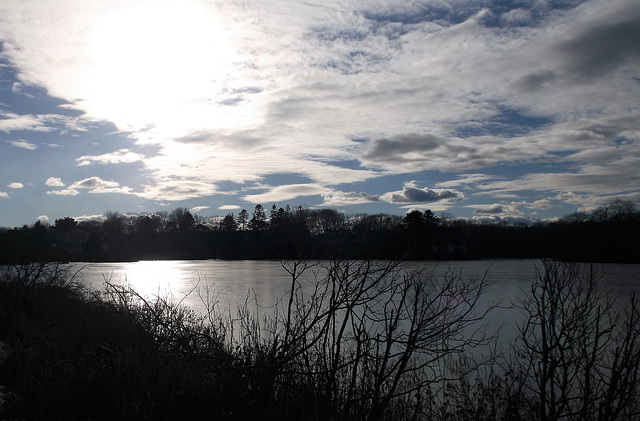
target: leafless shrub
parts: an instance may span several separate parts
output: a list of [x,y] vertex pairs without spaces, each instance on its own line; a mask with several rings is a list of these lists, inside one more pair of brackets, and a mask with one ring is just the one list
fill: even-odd
[[79,288],[81,279],[81,269],[76,271],[72,271],[60,264],[55,262],[34,262],[30,263],[6,265],[7,266],[0,266],[0,282],[11,283],[27,288],[31,288],[35,286],[58,286],[70,289]]
[[516,355],[511,371],[519,377],[519,396],[535,400],[538,420],[599,420],[629,419],[640,414],[638,410],[638,371],[640,367],[640,329],[637,324],[640,314],[636,297],[632,296],[626,309],[622,312],[616,310],[613,299],[600,282],[601,277],[591,266],[551,261],[545,261],[537,273],[527,297],[516,305],[525,314],[525,320],[519,327],[519,343],[514,347]]
[[[333,419],[383,419],[387,410],[401,406],[408,412],[420,413],[422,394],[428,387],[442,383],[447,378],[442,366],[445,358],[489,341],[483,329],[472,327],[483,318],[487,310],[477,314],[476,303],[488,285],[485,278],[463,279],[460,273],[450,271],[438,276],[423,268],[414,268],[394,262],[354,261],[338,261],[325,268],[306,262],[284,262],[283,266],[291,278],[291,288],[275,315],[264,320],[259,330],[254,321],[244,320],[243,342],[253,335],[264,335],[251,341],[263,350],[261,363],[269,366],[261,372],[271,376],[265,382],[274,385],[269,399],[276,402],[279,396],[286,396],[289,403],[296,399],[306,402],[316,402],[316,406],[308,409],[318,416]],[[314,277],[302,276],[308,271],[314,271]]]

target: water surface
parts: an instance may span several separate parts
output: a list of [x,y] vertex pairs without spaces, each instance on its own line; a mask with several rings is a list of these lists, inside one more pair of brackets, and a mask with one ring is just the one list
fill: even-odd
[[[111,263],[75,263],[69,265],[71,270],[79,271],[86,284],[97,289],[104,288],[105,282],[130,285],[144,297],[152,299],[156,296],[170,297],[199,311],[204,310],[207,296],[215,301],[219,310],[235,312],[238,305],[250,300],[253,308],[266,313],[290,290],[291,278],[279,261],[174,260],[170,261],[150,261]],[[461,271],[463,277],[486,277],[492,284],[480,302],[479,310],[491,303],[502,306],[490,314],[487,320],[493,331],[501,326],[500,337],[507,342],[516,336],[516,323],[523,318],[510,306],[529,291],[530,283],[541,264],[540,260],[520,259],[499,259],[494,260],[420,262],[409,263],[415,267],[424,267],[438,275],[448,270]],[[599,264],[594,267],[603,274],[603,281],[619,299],[618,305],[626,304],[631,294],[640,292],[640,264]],[[310,269],[305,275],[305,281],[312,281],[314,276],[321,276],[323,272],[322,266],[326,266],[331,262],[320,262],[319,266]]]

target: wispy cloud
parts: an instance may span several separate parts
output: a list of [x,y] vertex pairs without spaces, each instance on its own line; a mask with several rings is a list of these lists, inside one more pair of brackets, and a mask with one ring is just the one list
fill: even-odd
[[[155,6],[153,15],[145,11],[146,2],[66,1],[63,8],[55,4],[24,5],[20,0],[7,0],[1,4],[3,55],[18,77],[7,93],[23,98],[35,86],[62,102],[56,112],[0,110],[0,133],[33,132],[38,145],[63,145],[73,166],[111,164],[100,168],[102,187],[82,187],[82,180],[65,187],[60,179],[49,194],[74,195],[83,191],[134,194],[143,199],[165,202],[214,197],[224,189],[226,204],[244,200],[254,203],[313,200],[312,205],[345,206],[382,203],[400,210],[415,205],[478,209],[476,216],[491,215],[492,204],[465,208],[471,198],[483,198],[513,217],[520,212],[553,211],[557,202],[578,206],[621,195],[631,196],[640,190],[640,115],[638,73],[640,62],[640,11],[635,0],[591,0],[558,4],[551,2],[486,2],[326,1],[321,4],[283,0],[237,2],[222,0],[213,7],[204,0],[167,1]],[[119,135],[111,153],[97,154],[79,144],[104,142],[105,131]],[[5,140],[14,147],[33,151],[39,146],[26,140]],[[248,189],[270,182],[272,175],[285,182],[247,193]],[[239,196],[230,195],[225,183],[236,183]],[[47,170],[68,179],[80,178],[55,169]],[[432,180],[428,186],[411,184],[411,179]],[[110,167],[131,164],[125,175]],[[131,186],[133,170],[144,181]],[[223,210],[218,197],[211,206]],[[380,195],[380,179],[388,192]]]
[[104,164],[109,164],[132,163],[141,161],[145,158],[143,155],[132,152],[127,149],[123,149],[113,152],[95,156],[84,155],[76,159],[79,167],[89,165],[94,162]]
[[8,141],[6,142],[16,147],[27,150],[36,150],[38,146],[34,144],[25,140],[17,140],[15,141]]
[[190,209],[190,212],[195,213],[197,213],[203,210],[209,209],[211,207],[209,206],[197,206]]
[[291,185],[284,185],[272,187],[269,191],[258,194],[247,195],[241,198],[249,202],[258,204],[269,203],[276,203],[290,200],[301,197],[321,195],[328,191],[325,187],[317,184],[293,184]]
[[380,199],[379,195],[370,194],[363,192],[346,192],[333,190],[322,193],[324,201],[321,205],[325,206],[338,207],[346,206],[376,202]]
[[57,190],[51,190],[46,192],[46,194],[50,195],[63,196],[76,196],[80,194],[81,193],[77,190],[70,188],[65,188],[67,189]]
[[0,111],[0,132],[9,133],[19,131],[46,133],[57,131],[59,132],[70,131],[86,131],[88,126],[95,122],[90,119],[85,119],[82,117],[73,117],[61,114],[18,114],[10,112],[4,112]]
[[26,131],[47,132],[53,130],[45,124],[53,119],[51,116],[21,115],[13,113],[4,113],[0,112],[0,131],[7,133],[15,131]]
[[189,180],[164,179],[153,185],[145,186],[142,192],[135,192],[136,195],[147,199],[159,201],[169,200],[174,201],[178,201],[198,197],[214,195],[217,191],[216,186],[211,183]]

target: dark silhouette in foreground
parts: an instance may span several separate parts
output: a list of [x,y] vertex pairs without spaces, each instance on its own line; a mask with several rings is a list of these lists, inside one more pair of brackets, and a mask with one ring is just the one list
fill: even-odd
[[215,291],[200,291],[209,311],[199,314],[166,298],[147,299],[129,288],[108,283],[104,292],[82,290],[71,275],[48,263],[6,267],[0,276],[0,419],[129,419],[393,420],[595,420],[634,419],[639,413],[640,330],[637,323],[640,313],[635,296],[623,311],[617,311],[590,266],[546,261],[540,269],[525,300],[514,304],[524,313],[518,340],[507,350],[496,349],[495,338],[487,334],[481,322],[491,306],[482,309],[477,305],[489,284],[486,278],[465,279],[461,273],[446,272],[439,275],[397,263],[337,261],[324,268],[307,261],[282,262],[291,279],[291,289],[272,311],[256,313],[250,299],[233,314],[214,307]]

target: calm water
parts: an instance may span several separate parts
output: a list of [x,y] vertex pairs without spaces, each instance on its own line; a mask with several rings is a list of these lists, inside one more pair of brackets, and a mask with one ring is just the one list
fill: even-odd
[[[130,285],[147,298],[170,296],[199,311],[204,308],[203,301],[208,289],[210,297],[214,297],[219,309],[235,312],[237,304],[243,304],[247,298],[254,300],[260,311],[265,312],[287,293],[291,280],[279,261],[256,261],[184,260],[180,261],[147,261],[120,263],[76,263],[69,265],[72,270],[79,271],[86,284],[97,289],[104,288],[105,282]],[[482,306],[490,302],[507,307],[529,290],[529,282],[535,275],[536,265],[540,266],[540,260],[496,260],[428,262],[413,263],[417,266],[425,266],[436,274],[449,270],[461,270],[463,277],[486,276],[493,284],[483,298]],[[626,302],[631,294],[640,291],[640,265],[603,264],[596,267],[602,271],[606,283],[618,297],[620,304]],[[503,340],[509,341],[516,332],[516,322],[520,319],[515,309],[502,308],[492,312],[488,320],[492,327],[502,326],[500,335]],[[313,274],[309,270],[307,277],[312,280]],[[317,266],[316,272],[322,270]]]

